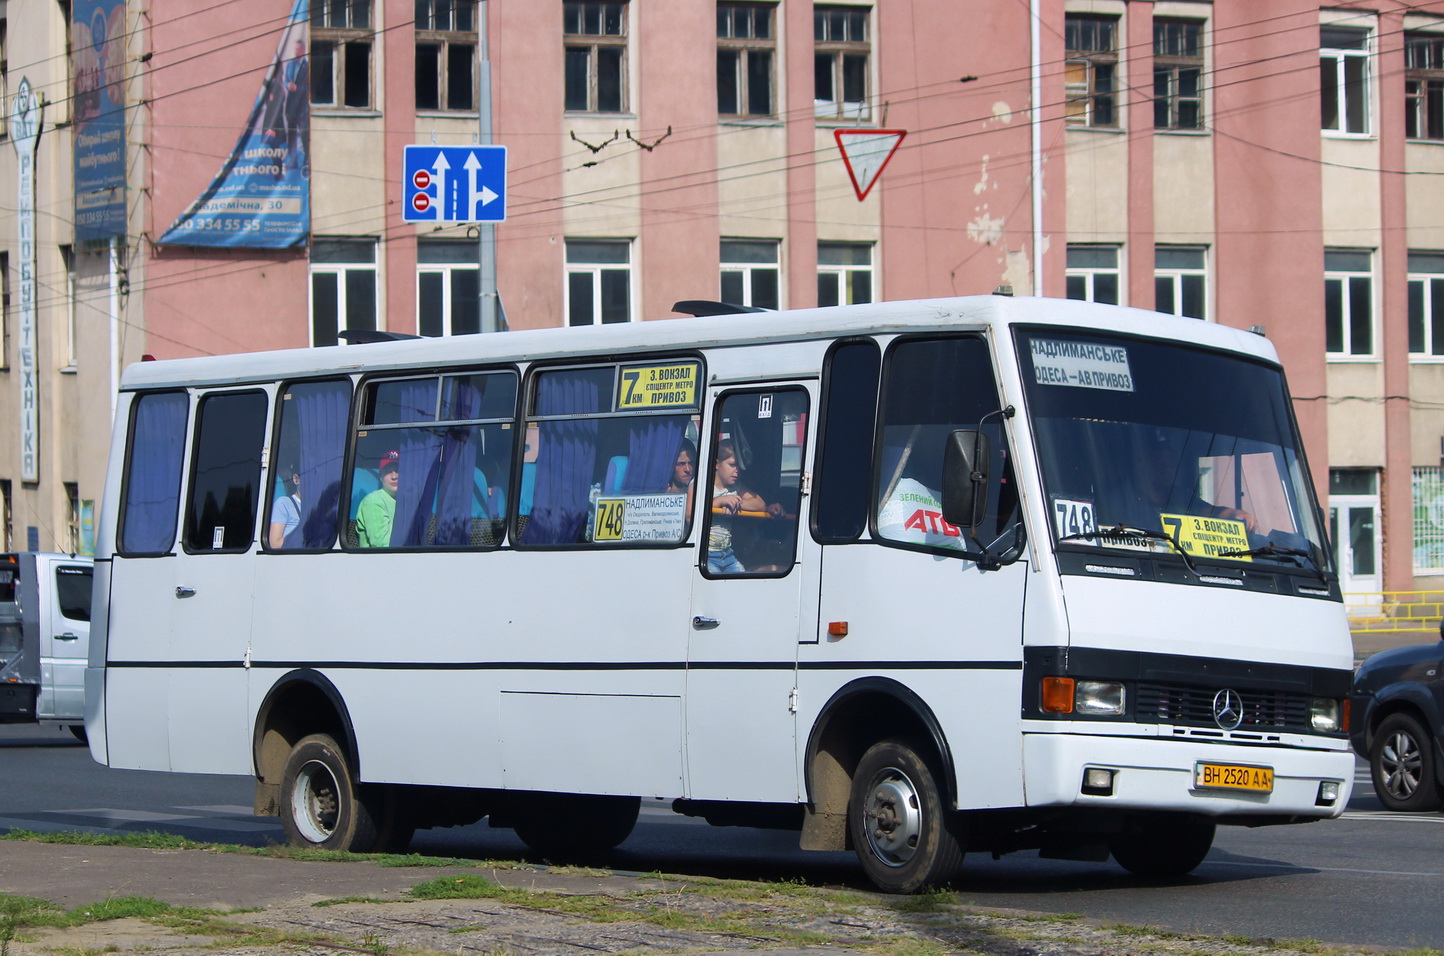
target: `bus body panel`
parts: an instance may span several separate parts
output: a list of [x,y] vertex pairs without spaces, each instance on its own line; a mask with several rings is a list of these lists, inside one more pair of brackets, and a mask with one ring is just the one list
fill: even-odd
[[824,548],[820,621],[824,630],[828,622],[846,622],[847,635],[801,645],[799,686],[804,728],[810,727],[822,706],[849,680],[876,675],[892,678],[919,695],[944,727],[962,729],[950,737],[959,805],[975,808],[1016,806],[1022,801],[1022,780],[1017,758],[1018,678],[1021,667],[1021,610],[1030,572],[1023,561],[992,572],[982,572],[973,563],[894,547],[846,545]]

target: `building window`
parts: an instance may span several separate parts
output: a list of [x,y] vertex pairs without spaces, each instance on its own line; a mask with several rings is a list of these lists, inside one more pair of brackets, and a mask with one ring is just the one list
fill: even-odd
[[820,242],[818,246],[818,306],[868,303],[874,301],[874,283],[872,259],[872,245],[868,243]]
[[1326,353],[1332,357],[1361,357],[1373,355],[1372,254],[1367,251],[1343,250],[1325,250],[1325,295]]
[[717,9],[717,90],[719,115],[729,117],[769,117],[773,115],[773,78],[776,46],[774,29],[775,5],[750,3],[719,3]]
[[1067,60],[1065,74],[1066,120],[1071,125],[1095,127],[1118,127],[1117,94],[1118,87],[1117,18],[1069,15],[1065,18],[1065,43]]
[[1418,574],[1444,574],[1444,468],[1427,466],[1413,468],[1412,477],[1413,552],[1413,573]]
[[0,251],[0,369],[9,368],[9,348],[12,312],[10,263],[8,251]]
[[81,541],[81,512],[78,483],[72,482],[64,482],[64,488],[67,498],[67,544],[66,551],[71,554],[78,554],[82,552]]
[[[8,19],[4,11],[0,11],[0,102],[10,104],[8,74]],[[8,136],[8,110],[2,110],[0,114],[0,140]]]
[[420,335],[428,337],[476,333],[480,331],[478,243],[461,240],[423,240],[418,242],[418,277],[417,330]]
[[372,53],[374,38],[372,23],[371,0],[317,2],[311,9],[311,58],[310,69],[312,106],[370,110],[372,104]]
[[76,326],[77,280],[75,257],[73,249],[70,245],[61,245],[59,249],[66,275],[65,298],[66,322],[66,368],[73,370],[77,365],[77,330]]
[[311,344],[318,347],[338,344],[341,330],[369,331],[377,328],[377,287],[376,244],[374,240],[335,240],[317,239],[312,242],[311,266]]
[[630,240],[566,240],[566,313],[571,327],[631,322],[630,300],[631,296]]
[[1206,250],[1202,247],[1176,246],[1158,246],[1155,250],[1155,310],[1159,312],[1198,319],[1206,319]]
[[758,240],[724,239],[721,243],[721,300],[730,304],[774,310],[780,308],[780,242],[776,240]]
[[1406,97],[1406,134],[1407,138],[1438,140],[1444,139],[1444,34],[1405,33]]
[[1110,304],[1120,304],[1121,277],[1119,267],[1119,248],[1115,246],[1099,246],[1069,245],[1066,252],[1066,298]]
[[1368,61],[1369,35],[1368,30],[1326,26],[1321,29],[1321,47],[1320,70],[1323,129],[1349,133],[1364,134],[1369,132],[1368,107]]
[[476,78],[477,32],[477,8],[475,0],[416,0],[416,34],[415,83],[416,109],[421,110],[475,111],[477,102]]
[[1408,257],[1408,330],[1410,355],[1418,357],[1444,358],[1444,253],[1409,252]]
[[563,4],[565,57],[565,109],[569,111],[620,113],[627,108],[625,92],[627,25],[627,4],[620,2],[596,2],[592,0],[568,0]]
[[1202,129],[1203,24],[1198,21],[1176,20],[1155,20],[1154,25],[1154,121],[1156,129]]
[[871,50],[869,23],[871,8],[856,6],[819,6],[814,7],[815,72],[815,112],[818,117],[830,119],[864,120],[869,117],[868,103],[869,65]]
[[0,549],[7,551],[12,551],[12,500],[11,481],[7,479],[0,479]]

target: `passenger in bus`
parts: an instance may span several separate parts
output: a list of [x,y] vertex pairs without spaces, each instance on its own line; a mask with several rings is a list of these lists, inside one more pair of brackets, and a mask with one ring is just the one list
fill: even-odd
[[774,517],[782,515],[784,509],[780,503],[767,504],[763,498],[740,484],[740,472],[734,444],[725,440],[718,443],[714,465],[714,477],[712,493],[712,517],[708,535],[708,571],[716,574],[745,573],[747,569],[738,559],[733,550],[733,516],[740,512],[767,515]]
[[287,464],[280,472],[290,493],[276,499],[272,506],[271,521],[268,532],[268,546],[273,549],[285,548],[287,537],[298,527],[300,520],[299,472],[295,464]]
[[359,505],[356,520],[356,530],[358,545],[363,548],[384,548],[390,546],[396,507],[396,497],[399,484],[399,452],[392,450],[382,457],[379,469],[380,487],[366,496]]
[[686,493],[686,514],[691,517],[695,488],[695,469],[697,457],[696,446],[691,440],[683,437],[677,453],[673,470],[666,489],[668,493]]

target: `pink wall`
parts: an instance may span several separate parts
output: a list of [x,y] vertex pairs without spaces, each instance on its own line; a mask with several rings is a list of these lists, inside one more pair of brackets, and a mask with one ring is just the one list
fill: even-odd
[[235,143],[259,92],[261,81],[274,56],[281,23],[290,15],[291,0],[249,0],[242,4],[211,5],[184,17],[161,9],[154,15],[147,89],[151,118],[148,180],[150,220],[146,225],[146,252],[151,252],[144,280],[147,351],[161,358],[307,345],[308,339],[306,251],[160,249],[150,246],[210,183]]
[[[988,293],[1005,281],[1006,253],[1022,251],[1033,264],[1030,150],[1029,24],[1027,4],[878,4],[878,45],[887,126],[910,131],[866,202],[883,204],[884,295],[889,299]],[[1047,173],[1057,185],[1047,197],[1045,220],[1054,248],[1045,267],[1062,275],[1063,195],[1060,159]],[[1044,63],[1061,61],[1062,9],[1044,25]],[[1050,154],[1061,147],[1061,111],[1055,109],[1044,130]],[[1055,68],[1047,72],[1044,104],[1061,101],[1061,76]],[[1030,294],[1031,288],[1014,288],[1017,294]]]
[[636,139],[654,147],[641,152],[642,231],[642,289],[635,314],[643,319],[672,317],[672,304],[681,299],[714,298],[717,290],[719,243],[716,134],[715,6],[707,4],[676,4],[639,10],[639,47],[651,51],[667,51],[667,56],[647,56],[638,64],[640,77]]

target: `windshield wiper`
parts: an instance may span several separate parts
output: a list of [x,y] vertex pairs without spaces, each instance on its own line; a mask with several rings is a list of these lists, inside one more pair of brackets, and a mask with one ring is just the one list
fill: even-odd
[[1298,567],[1312,569],[1326,586],[1329,582],[1312,548],[1308,550],[1278,545],[1269,542],[1256,548],[1225,551],[1218,552],[1219,557],[1282,557],[1292,559]]
[[1181,557],[1189,570],[1197,577],[1199,573],[1190,556],[1175,536],[1166,532],[1117,524],[1111,527],[1102,528],[1089,532],[1078,532],[1065,535],[1057,539],[1060,544],[1071,540],[1105,538],[1110,537],[1138,540],[1159,540],[1170,544]]

